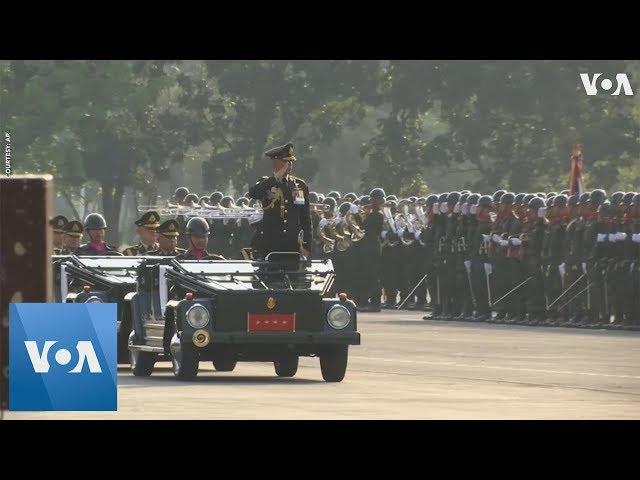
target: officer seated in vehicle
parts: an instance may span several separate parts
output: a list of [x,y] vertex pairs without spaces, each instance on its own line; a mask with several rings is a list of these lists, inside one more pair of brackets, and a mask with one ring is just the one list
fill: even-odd
[[178,260],[226,260],[223,256],[216,254],[211,254],[207,251],[210,229],[209,225],[203,217],[193,217],[188,222],[186,228],[186,234],[189,247],[187,251],[175,257]]
[[180,233],[179,228],[179,223],[173,219],[168,219],[156,228],[157,238],[159,246],[158,248],[147,253],[147,255],[154,256],[174,256],[184,254],[186,250],[177,247],[177,241]]
[[97,213],[90,213],[85,219],[84,226],[90,241],[78,247],[75,253],[77,255],[85,255],[89,256],[93,255],[122,256],[122,254],[113,246],[108,244],[104,241],[107,225],[103,216]]

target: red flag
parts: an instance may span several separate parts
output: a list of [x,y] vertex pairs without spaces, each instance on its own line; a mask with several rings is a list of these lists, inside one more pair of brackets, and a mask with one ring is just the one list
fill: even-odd
[[576,194],[581,195],[584,191],[584,187],[582,179],[583,162],[582,149],[582,144],[575,144],[572,151],[570,167],[569,183],[568,188],[571,194]]

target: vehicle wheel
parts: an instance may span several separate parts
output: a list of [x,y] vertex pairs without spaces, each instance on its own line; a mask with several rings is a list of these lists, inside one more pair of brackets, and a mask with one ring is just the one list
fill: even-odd
[[131,359],[130,356],[130,352],[128,348],[129,343],[128,340],[128,333],[127,335],[122,328],[117,337],[117,364],[123,364],[130,363]]
[[[152,374],[157,356],[155,353],[139,351],[137,350],[129,350],[129,361],[131,365],[131,369],[134,376],[149,376]],[[134,345],[134,332],[130,333],[127,345]]]
[[277,376],[282,377],[293,377],[297,373],[299,358],[297,355],[292,355],[283,357],[273,362]]
[[197,375],[199,367],[199,357],[197,352],[191,347],[182,345],[176,334],[175,333],[171,343],[172,365],[174,375],[181,380],[193,380]]
[[225,372],[228,371],[232,371],[236,368],[237,360],[234,356],[221,356],[219,357],[215,357],[212,361],[214,367],[217,371],[221,371]]
[[346,372],[348,357],[348,346],[344,345],[328,347],[320,356],[320,362],[322,377],[327,382],[339,382],[343,380]]

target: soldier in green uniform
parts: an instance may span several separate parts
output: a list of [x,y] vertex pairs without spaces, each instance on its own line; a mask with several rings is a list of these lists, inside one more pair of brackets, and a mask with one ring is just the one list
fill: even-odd
[[62,215],[57,215],[49,221],[49,225],[53,228],[53,254],[58,256],[61,252],[64,246],[64,228],[68,221],[68,219]]
[[160,224],[156,229],[156,233],[158,234],[158,248],[154,250],[147,252],[146,255],[155,256],[175,256],[186,253],[186,250],[177,247],[177,240],[180,233],[179,228],[179,223],[173,219],[169,219]]
[[138,235],[140,239],[139,243],[133,246],[125,248],[122,252],[124,256],[133,256],[144,255],[148,252],[158,248],[156,228],[161,224],[159,223],[160,215],[155,211],[151,211],[149,212],[145,212],[140,218],[135,221],[136,229]]
[[[564,257],[566,250],[566,232],[569,219],[568,197],[562,193],[553,197],[551,206],[547,213],[549,222],[547,229],[549,240],[545,254],[546,266],[544,286],[547,299],[550,304],[563,293],[567,285],[567,265]],[[551,307],[547,314],[547,325],[558,325],[566,322],[569,318],[564,311],[558,309],[563,305],[558,302]]]
[[76,220],[72,220],[67,223],[64,228],[64,247],[61,252],[61,254],[74,254],[80,245],[84,229],[82,222]]
[[255,243],[263,259],[272,251],[299,252],[306,258],[310,260],[311,238],[312,234],[309,198],[309,190],[305,181],[292,175],[293,164],[296,160],[293,150],[293,144],[289,143],[265,152],[265,155],[271,159],[273,174],[260,180],[249,189],[249,196],[262,202],[264,213],[262,221],[262,229],[256,232],[257,236]]
[[468,246],[469,236],[468,238],[469,210],[467,200],[470,192],[464,191],[460,193],[460,197],[453,210],[455,216],[457,215],[454,237],[452,247],[453,251],[452,253],[454,269],[454,286],[453,293],[454,315],[454,320],[463,321],[473,316],[474,307],[474,303],[472,299],[467,270],[467,265],[470,265]]
[[451,314],[448,310],[444,311],[444,304],[447,274],[445,262],[448,248],[446,235],[447,233],[447,219],[446,214],[448,210],[447,200],[448,192],[439,194],[438,200],[433,206],[434,214],[434,233],[433,268],[435,276],[435,290],[436,294],[435,301],[435,307],[433,314],[433,319],[446,319]]
[[566,272],[565,286],[568,288],[575,284],[564,300],[559,301],[558,309],[562,308],[562,312],[567,318],[566,324],[569,325],[580,322],[584,313],[584,296],[580,295],[569,303],[564,306],[565,302],[571,300],[571,293],[578,294],[586,284],[584,273],[582,269],[582,260],[583,256],[582,243],[582,239],[584,224],[581,214],[582,205],[580,203],[580,195],[574,194],[568,198],[569,220],[566,229],[566,233],[565,250],[563,256]]
[[369,193],[370,205],[366,208],[370,210],[363,222],[364,236],[362,240],[362,254],[365,260],[361,265],[360,272],[362,289],[358,299],[359,310],[363,311],[376,312],[380,312],[381,296],[381,246],[383,226],[384,221],[383,214],[381,210],[385,201],[385,193],[383,189],[379,188],[375,188]]
[[483,322],[491,320],[491,311],[489,299],[492,268],[488,254],[488,247],[490,243],[490,236],[492,225],[490,214],[492,207],[492,198],[487,195],[476,197],[471,195],[469,211],[474,218],[468,235],[470,243],[471,276],[474,295],[476,299],[476,312],[472,320]]
[[81,255],[92,256],[96,255],[115,256],[122,256],[122,254],[113,246],[106,243],[104,239],[105,238],[107,225],[103,215],[96,213],[91,213],[84,219],[84,227],[89,238],[89,242],[82,245],[76,250],[75,255]]
[[522,261],[526,269],[527,276],[533,277],[524,287],[526,316],[523,323],[530,325],[537,325],[541,322],[546,321],[546,306],[544,294],[544,283],[542,259],[543,240],[547,226],[545,201],[540,196],[534,196],[528,200],[525,221],[519,238],[522,243]]
[[186,252],[178,254],[175,258],[178,260],[224,260],[225,258],[218,254],[212,254],[207,251],[210,231],[209,225],[203,217],[191,217],[187,223],[186,232],[187,241],[189,246]]

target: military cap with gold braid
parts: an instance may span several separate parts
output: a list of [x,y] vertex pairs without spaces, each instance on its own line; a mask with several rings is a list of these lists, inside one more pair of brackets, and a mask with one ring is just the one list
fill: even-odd
[[137,220],[134,223],[139,226],[148,228],[152,229],[156,229],[160,225],[159,221],[160,215],[154,211],[150,211],[145,213]]
[[164,222],[157,227],[156,230],[157,233],[166,236],[178,236],[180,232],[179,231],[179,223],[173,219],[169,219]]
[[295,161],[296,159],[293,152],[293,143],[288,143],[285,145],[276,147],[269,150],[265,152],[266,156],[273,159],[274,158],[286,161]]
[[54,232],[60,233],[64,233],[64,228],[67,223],[68,223],[68,219],[62,215],[58,215],[54,217],[49,221],[49,225],[53,227]]
[[67,223],[64,228],[64,232],[66,235],[79,237],[82,236],[84,228],[82,222],[76,220],[72,220]]

